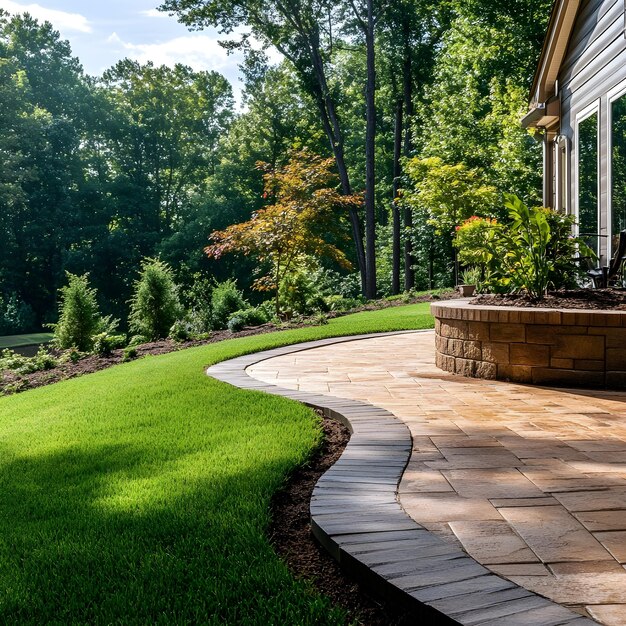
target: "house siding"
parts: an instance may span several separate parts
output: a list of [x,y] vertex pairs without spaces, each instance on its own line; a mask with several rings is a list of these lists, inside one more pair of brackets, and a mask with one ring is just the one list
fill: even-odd
[[[584,0],[580,6],[577,18],[558,77],[561,102],[561,133],[569,138],[575,151],[575,132],[576,118],[583,111],[599,101],[598,121],[601,140],[599,152],[599,187],[600,235],[608,235],[607,221],[609,184],[608,177],[608,155],[609,111],[608,92],[626,79],[626,38],[624,34],[624,0]],[[577,188],[576,161],[575,157],[572,161],[572,175],[570,179],[570,207],[575,210],[577,203]],[[608,236],[600,239],[602,257],[605,263],[608,255]]]

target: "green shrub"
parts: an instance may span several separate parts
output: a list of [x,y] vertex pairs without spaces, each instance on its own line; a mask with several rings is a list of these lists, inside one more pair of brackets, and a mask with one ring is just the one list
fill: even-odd
[[168,335],[172,340],[180,342],[186,341],[190,339],[192,334],[192,329],[190,323],[186,321],[182,320],[177,320],[171,327]]
[[134,346],[129,345],[124,349],[123,356],[123,362],[127,362],[137,357],[138,352],[137,351],[136,347]]
[[67,272],[68,284],[60,289],[59,322],[52,325],[55,340],[58,346],[63,349],[74,347],[81,351],[90,351],[93,346],[93,337],[100,332],[111,329],[117,323],[109,318],[103,319],[100,314],[96,296],[96,290],[90,287],[87,274],[79,276]]
[[198,273],[193,275],[193,283],[189,290],[185,294],[189,310],[188,319],[191,326],[191,332],[194,334],[201,334],[210,331],[212,327],[212,300],[213,286],[210,280]]
[[148,338],[142,335],[133,335],[128,343],[129,346],[135,346],[144,344],[149,342]]
[[248,304],[244,298],[242,293],[237,287],[235,279],[218,283],[214,286],[211,297],[212,319],[212,329],[226,329],[229,320],[235,312],[247,308]]
[[459,259],[462,263],[475,268],[481,278],[478,282],[479,290],[489,290],[497,292],[525,292],[532,298],[541,299],[549,289],[575,285],[577,277],[581,275],[582,269],[576,258],[578,253],[585,257],[594,255],[582,240],[571,236],[574,219],[549,209],[540,207],[529,209],[517,196],[506,194],[505,206],[509,209],[509,221],[501,224],[495,220],[474,216],[457,228],[455,245],[459,248]]
[[[357,308],[362,305],[362,300],[355,298],[349,298],[338,295],[332,295],[325,298],[326,306],[326,310],[336,312],[345,312]],[[396,298],[399,299],[400,295]]]
[[269,317],[266,311],[263,307],[253,307],[237,311],[230,317],[227,323],[227,328],[232,332],[238,332],[247,326],[254,327],[262,325],[269,321]]
[[39,371],[49,370],[55,368],[59,361],[42,346],[34,357],[26,357],[18,354],[8,349],[3,350],[0,357],[0,371],[5,370],[10,370],[20,375],[24,375]]
[[116,334],[110,334],[105,331],[94,336],[93,341],[93,352],[100,356],[109,356],[113,350],[124,347],[126,343],[126,338],[124,335]]
[[170,329],[181,313],[181,308],[171,269],[168,265],[157,259],[145,259],[142,263],[140,277],[135,283],[135,289],[131,302],[129,325],[131,332],[145,336],[148,340],[153,341],[167,337]]

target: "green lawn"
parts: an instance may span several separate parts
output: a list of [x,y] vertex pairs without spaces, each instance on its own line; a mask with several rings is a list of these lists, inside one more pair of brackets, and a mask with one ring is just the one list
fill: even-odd
[[0,349],[13,348],[44,343],[51,341],[53,336],[51,333],[34,333],[32,334],[5,336],[0,336]]
[[321,337],[433,326],[427,303],[351,315],[333,320],[327,325],[228,341],[116,366],[105,371],[0,399],[0,623],[119,623],[304,624],[343,623],[344,616],[302,583],[294,581],[265,538],[270,498],[294,467],[304,462],[320,440],[320,428],[314,412],[297,403],[255,392],[239,390],[205,376],[205,366],[246,353]]

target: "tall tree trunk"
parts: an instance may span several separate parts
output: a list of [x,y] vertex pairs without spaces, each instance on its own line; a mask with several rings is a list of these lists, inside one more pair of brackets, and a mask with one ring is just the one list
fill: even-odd
[[[330,94],[318,42],[311,38],[309,42],[315,76],[317,83],[313,88],[316,103],[320,112],[322,124],[332,149],[338,172],[343,195],[353,195],[345,159],[343,139],[334,101]],[[349,216],[355,248],[358,269],[360,273],[362,295],[366,296],[367,275],[366,270],[367,265],[363,237],[363,232],[360,217],[356,208],[350,208]]]
[[401,170],[400,159],[402,154],[403,136],[403,100],[399,98],[396,107],[394,139],[393,184],[392,217],[393,215],[392,238],[392,282],[391,289],[393,295],[399,294],[400,290],[401,254],[401,222],[400,209],[398,205],[398,200]]
[[[406,20],[403,27],[404,45],[403,80],[405,122],[404,156],[409,158],[412,148],[412,134],[411,123],[414,111],[413,104],[413,93],[412,70],[410,38],[410,25]],[[404,212],[404,230],[405,234],[404,247],[405,282],[404,288],[407,292],[415,286],[415,275],[413,267],[414,262],[412,238],[413,216],[410,207],[405,205]]]
[[372,300],[377,296],[376,273],[376,225],[375,202],[375,148],[376,126],[376,112],[375,101],[376,77],[374,39],[374,23],[373,0],[367,0],[366,46],[367,60],[366,115],[366,181],[365,204],[366,230],[366,282],[365,297]]

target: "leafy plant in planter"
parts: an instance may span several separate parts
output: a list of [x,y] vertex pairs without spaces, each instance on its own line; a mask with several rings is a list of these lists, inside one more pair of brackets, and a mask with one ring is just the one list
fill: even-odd
[[464,264],[478,267],[483,275],[482,286],[497,293],[525,292],[532,298],[538,300],[544,296],[549,288],[573,287],[583,271],[576,255],[593,258],[594,254],[582,240],[571,235],[574,222],[573,218],[543,207],[529,208],[514,194],[505,194],[505,205],[509,212],[509,223],[501,223],[488,218],[473,217],[458,227],[455,244],[459,249],[459,258]]

